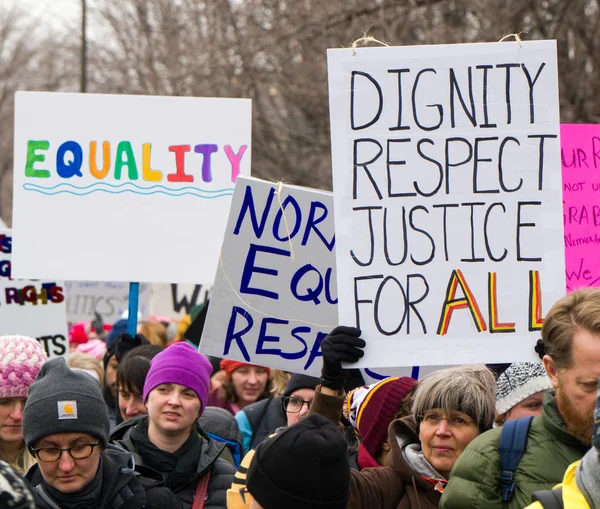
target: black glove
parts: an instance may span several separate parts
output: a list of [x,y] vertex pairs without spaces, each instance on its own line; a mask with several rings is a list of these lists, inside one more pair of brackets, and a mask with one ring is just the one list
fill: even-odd
[[360,338],[361,332],[359,329],[352,327],[338,326],[323,340],[320,346],[323,356],[323,363],[321,381],[322,386],[335,390],[343,388],[347,374],[347,370],[342,367],[342,362],[354,363],[363,357],[364,353],[363,349],[367,343]]

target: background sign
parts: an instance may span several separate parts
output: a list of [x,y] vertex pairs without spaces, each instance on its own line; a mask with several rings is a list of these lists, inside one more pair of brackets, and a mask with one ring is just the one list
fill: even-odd
[[353,324],[361,328],[368,347],[360,366],[435,365],[533,360],[544,314],[552,303],[565,294],[564,263],[556,45],[554,41],[387,48],[328,50],[328,60],[340,323]]
[[11,269],[12,253],[14,245],[10,230],[0,230],[0,335],[23,335],[35,338],[42,344],[49,358],[68,355],[68,334],[66,316],[66,307],[64,287],[62,281],[46,281],[16,280],[11,278]]
[[14,273],[18,277],[48,277],[72,280],[196,283],[213,280],[235,182],[239,174],[250,174],[251,102],[245,99],[232,99],[20,92],[16,96],[14,163],[14,210],[13,227],[16,235]]
[[566,256],[566,271],[567,287],[569,291],[582,287],[600,287],[600,213],[600,125],[589,125],[561,124],[561,154],[563,182],[564,236],[564,244]]

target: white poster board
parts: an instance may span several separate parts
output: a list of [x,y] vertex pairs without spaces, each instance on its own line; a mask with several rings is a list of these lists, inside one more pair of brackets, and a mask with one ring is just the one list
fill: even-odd
[[535,360],[534,346],[541,333],[542,318],[554,301],[563,296],[565,287],[561,189],[558,84],[555,41],[400,47],[328,50],[328,59],[340,322],[359,326],[368,345],[360,366],[459,364]]
[[152,285],[152,295],[149,308],[149,314],[169,317],[175,320],[180,319],[191,312],[192,308],[205,302],[209,296],[212,285],[212,279],[209,284],[156,284]]
[[48,357],[51,358],[68,355],[68,335],[64,286],[61,281],[19,280],[11,279],[11,267],[14,244],[10,230],[0,230],[0,335],[22,335],[36,338],[44,348]]
[[256,179],[240,177],[236,186],[226,232],[200,347],[202,353],[318,376],[321,368],[320,342],[337,325],[334,241],[333,221],[325,219],[331,214],[333,204],[331,193],[284,185],[280,186]]
[[[105,324],[112,324],[119,320],[123,314],[128,311],[129,283],[121,282],[74,281],[65,281],[65,290],[68,321],[72,323],[94,320],[96,311],[100,315]],[[141,283],[139,290],[138,311],[142,318],[146,318],[149,314],[149,308],[152,295],[152,285]]]
[[49,277],[71,280],[199,283],[213,279],[237,174],[250,174],[251,100],[237,99],[19,92],[16,97],[14,161],[14,207],[13,226],[15,233],[14,274],[19,277]]

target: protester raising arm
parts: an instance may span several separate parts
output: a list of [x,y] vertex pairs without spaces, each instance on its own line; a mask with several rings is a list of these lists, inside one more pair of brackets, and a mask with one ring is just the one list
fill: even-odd
[[[351,491],[349,508],[356,509],[376,507],[397,509],[433,509],[437,508],[454,464],[468,443],[481,433],[492,427],[495,398],[495,380],[493,374],[483,366],[463,366],[438,371],[423,380],[416,390],[411,417],[393,421],[389,429],[388,442],[390,450],[385,466],[351,472]],[[360,330],[338,326],[321,344],[323,356],[322,384],[317,390],[311,411],[322,415],[338,424],[344,400],[342,389],[344,378],[343,362],[355,362],[362,357],[365,342],[360,337]]]

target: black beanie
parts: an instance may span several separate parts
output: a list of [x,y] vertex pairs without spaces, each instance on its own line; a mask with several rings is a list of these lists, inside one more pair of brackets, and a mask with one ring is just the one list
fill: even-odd
[[348,503],[350,488],[350,471],[347,446],[344,438],[333,423],[319,415],[309,415],[298,423],[286,429],[276,436],[263,442],[257,449],[247,474],[247,490],[264,509],[345,509]]
[[57,433],[87,433],[99,439],[105,447],[108,443],[110,423],[107,410],[98,381],[88,374],[70,369],[63,358],[55,358],[44,363],[36,379],[28,391],[28,397],[23,411],[22,422],[23,437],[27,446],[31,447],[41,438]]
[[283,394],[283,396],[289,396],[297,390],[302,389],[316,389],[317,386],[321,381],[317,378],[306,375],[300,374],[292,374]]

